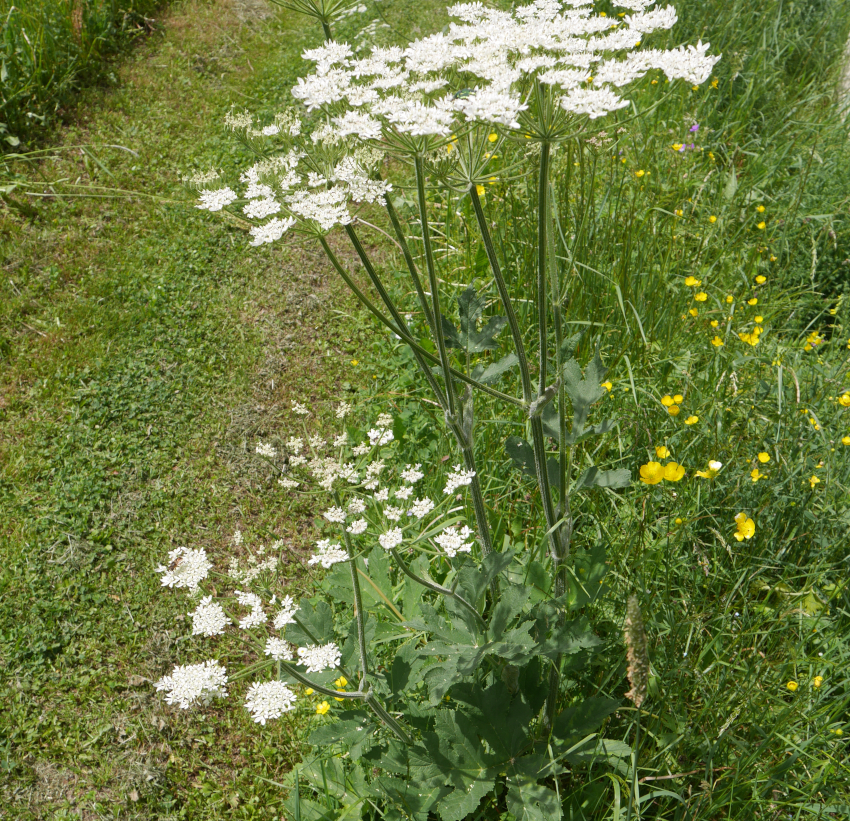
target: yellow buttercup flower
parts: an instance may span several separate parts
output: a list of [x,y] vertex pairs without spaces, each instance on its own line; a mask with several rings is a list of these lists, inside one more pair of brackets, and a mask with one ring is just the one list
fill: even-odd
[[762,213],[765,211],[765,207],[763,205],[759,205],[755,208],[758,213]]
[[667,408],[669,414],[673,416],[677,416],[680,412],[679,406],[674,404]]
[[484,196],[486,188],[482,185],[476,185],[476,190],[479,197]]
[[656,446],[655,450],[657,458],[665,459],[670,456],[670,452],[666,446],[660,445],[662,446]]
[[710,322],[710,326],[713,328],[717,328],[719,325],[719,321],[717,320],[713,320]]
[[729,304],[730,304],[734,301],[734,297],[731,295],[727,295],[725,299],[725,301]]
[[638,170],[634,172],[636,177],[638,178],[642,178],[645,174],[646,172],[643,170]]
[[330,706],[327,701],[323,701],[317,705],[315,709],[317,714],[324,715],[328,713],[330,709]]
[[753,346],[757,345],[759,341],[759,333],[755,332],[753,333],[739,332],[738,335],[741,340]]
[[822,676],[815,676],[812,681],[813,686],[816,688],[820,688],[824,680]]
[[685,280],[685,285],[689,287],[699,287],[702,281],[692,276],[688,276]]
[[795,681],[791,680],[786,683],[786,687],[789,691],[794,692],[798,689],[798,683]]
[[684,467],[674,462],[669,462],[664,467],[664,473],[663,478],[668,481],[677,482],[682,479],[685,473]]
[[700,292],[694,295],[695,302],[696,301],[700,302],[704,302],[707,300],[708,296],[705,292]]
[[713,79],[710,84],[712,89],[717,89],[718,87],[719,80],[717,79]]
[[718,336],[716,335],[711,341],[712,345],[718,348],[723,346],[724,344],[723,340]]
[[498,134],[496,133],[491,133],[487,136],[490,143],[494,142],[498,140]]
[[674,523],[677,525],[681,525],[683,522],[682,518],[678,517],[674,520]]
[[313,694],[314,692],[313,688],[307,688],[304,692],[304,694],[308,696]]
[[764,320],[763,316],[757,314],[754,318],[754,322],[758,324],[761,324]]
[[753,483],[756,483],[759,479],[764,478],[765,474],[760,473],[759,468],[754,468],[751,472],[751,478]]
[[748,300],[747,299],[747,304],[751,306],[755,306],[758,302],[758,299],[754,297]]
[[659,462],[651,461],[639,468],[640,480],[647,484],[653,485],[661,482],[664,477],[664,469]]
[[683,216],[683,210],[679,209],[676,209],[675,212],[676,216],[680,216],[679,217]]
[[600,384],[603,387],[610,393],[612,389],[612,384],[610,381],[606,381]]
[[689,425],[693,425],[697,423],[699,421],[699,417],[695,415],[691,415],[685,420],[685,424]]
[[693,317],[697,317],[698,315],[698,309],[694,308],[690,308],[692,309],[689,309],[689,314]]
[[674,403],[679,404],[683,402],[683,396],[678,394],[677,394],[673,396]]
[[755,278],[756,283],[761,284],[765,283],[766,281],[766,277],[762,275],[760,275]]
[[704,471],[696,471],[696,475],[702,478],[711,479],[715,478],[717,474],[722,467],[722,463],[715,460],[709,461],[707,469]]
[[662,404],[667,407],[671,406],[675,403],[672,396],[666,394],[661,400]]
[[712,224],[716,223],[717,219],[717,217],[713,215],[710,215],[708,219],[711,224]]
[[757,228],[760,230],[764,230],[766,227],[766,223],[764,221],[757,223]]
[[821,480],[815,475],[812,475],[808,480],[812,489],[814,489],[817,484],[819,484]]
[[741,542],[745,539],[750,540],[754,534],[755,530],[754,521],[746,516],[745,512],[739,512],[734,518],[736,525],[736,532],[733,534],[737,541]]
[[845,392],[838,400],[839,404],[840,404],[844,407],[850,407],[850,393]]
[[759,462],[765,464],[771,461],[770,455],[766,452],[760,452],[757,456]]
[[348,683],[347,679],[343,676],[341,676],[333,683],[337,688],[341,688],[345,687]]
[[850,436],[844,436],[841,441],[843,445],[848,446],[850,446]]

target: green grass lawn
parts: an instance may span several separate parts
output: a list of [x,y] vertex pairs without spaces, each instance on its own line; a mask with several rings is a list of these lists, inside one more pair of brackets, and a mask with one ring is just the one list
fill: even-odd
[[[236,157],[219,124],[230,103],[259,98],[292,81],[311,33],[301,33],[251,11],[243,21],[229,2],[175,4],[162,33],[153,35],[123,66],[115,89],[85,93],[78,124],[62,134],[55,157],[40,166],[44,177],[142,192],[141,196],[74,197],[31,199],[39,213],[32,220],[11,209],[0,214],[0,252],[4,274],[0,294],[0,598],[0,653],[4,704],[0,753],[6,818],[101,817],[216,817],[225,797],[229,807],[264,794],[259,817],[272,817],[275,802],[243,766],[269,745],[226,716],[212,717],[185,735],[150,686],[179,657],[182,608],[159,594],[154,568],[175,544],[222,545],[237,526],[249,532],[287,534],[286,577],[302,583],[297,527],[258,498],[271,479],[250,456],[254,438],[275,429],[291,398],[318,400],[366,384],[371,375],[347,364],[363,330],[313,249],[283,248],[260,255],[247,248],[244,235],[192,209],[179,178],[193,169],[232,165]],[[287,734],[266,761],[262,773],[273,778],[298,757],[293,738]],[[215,782],[215,801],[197,787]],[[121,143],[136,154],[101,146]],[[93,145],[88,156],[73,146]]]

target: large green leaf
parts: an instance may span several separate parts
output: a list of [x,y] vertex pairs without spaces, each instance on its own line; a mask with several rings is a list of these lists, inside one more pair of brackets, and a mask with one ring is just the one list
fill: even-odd
[[473,285],[469,285],[457,299],[460,319],[460,329],[455,328],[443,315],[443,332],[447,347],[461,348],[473,354],[498,348],[496,338],[507,323],[507,319],[502,316],[491,317],[479,327],[486,302],[486,297],[478,296]]
[[300,623],[288,625],[286,631],[286,639],[298,645],[319,644],[325,644],[335,640],[333,611],[326,602],[320,601],[314,608],[308,599],[302,599],[296,617]]
[[483,384],[492,384],[496,382],[509,370],[516,366],[519,360],[515,353],[511,352],[504,357],[486,366],[480,364],[476,365],[472,372],[472,378]]
[[601,643],[600,639],[593,633],[585,619],[578,620],[555,625],[548,636],[537,648],[537,652],[554,660],[561,654],[568,655],[597,646]]
[[605,719],[621,706],[621,701],[601,696],[594,696],[566,709],[554,720],[552,735],[564,742],[564,746],[570,746],[589,734],[597,731]]
[[627,469],[601,470],[594,466],[587,469],[577,481],[573,489],[577,490],[594,487],[601,487],[617,489],[629,486],[631,479],[631,472]]
[[561,804],[555,791],[543,785],[538,783],[536,779],[519,776],[508,777],[508,790],[506,798],[508,810],[517,821],[556,821],[562,817]]

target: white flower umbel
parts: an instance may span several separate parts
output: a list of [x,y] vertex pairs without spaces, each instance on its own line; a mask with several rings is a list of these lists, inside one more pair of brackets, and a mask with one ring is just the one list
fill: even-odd
[[404,512],[403,508],[388,505],[383,508],[383,514],[388,520],[396,522],[400,520]]
[[193,635],[215,636],[223,634],[225,627],[231,622],[224,612],[220,604],[213,602],[211,595],[203,598],[195,611],[191,614],[193,619]]
[[466,541],[474,534],[467,525],[459,529],[455,526],[451,526],[444,529],[441,534],[435,537],[434,540],[443,550],[448,557],[453,558],[460,552],[471,553],[472,544]]
[[309,409],[302,403],[296,401],[292,401],[292,410],[296,415],[305,416],[309,415],[310,413]]
[[367,431],[371,446],[383,446],[394,440],[394,435],[392,431],[387,429],[378,428]]
[[222,210],[226,206],[238,199],[237,194],[228,187],[215,190],[207,190],[200,192],[200,203],[194,207],[206,210],[214,212]]
[[346,515],[345,511],[338,507],[333,507],[324,512],[323,516],[330,522],[335,523],[345,523]]
[[275,218],[264,224],[259,226],[255,226],[250,229],[250,233],[253,238],[251,245],[256,246],[274,242],[280,239],[286,231],[293,226],[297,221],[290,217],[285,219]]
[[348,560],[348,556],[345,550],[338,544],[332,544],[327,540],[320,540],[317,544],[317,551],[308,561],[309,565],[321,564],[321,566],[327,569],[334,565]]
[[257,594],[237,590],[236,593],[239,604],[251,608],[251,612],[242,618],[239,622],[239,627],[243,629],[248,629],[263,624],[268,620],[262,606],[262,601]]
[[278,484],[285,489],[294,489],[298,487],[300,483],[297,481],[285,477],[281,477],[283,478],[278,479]]
[[157,690],[166,692],[166,703],[176,705],[183,709],[187,709],[197,703],[207,704],[215,697],[226,697],[227,670],[214,660],[194,665],[176,666],[171,674],[160,679],[155,685]]
[[168,553],[169,562],[167,566],[161,565],[156,568],[156,572],[163,573],[162,586],[181,588],[185,587],[192,592],[196,591],[199,585],[207,576],[212,564],[203,548],[195,549],[180,547]]
[[277,457],[278,453],[276,448],[270,444],[261,442],[258,441],[255,448],[255,452],[259,455],[270,459],[274,459]]
[[287,450],[288,450],[293,454],[299,454],[304,446],[304,442],[302,438],[296,437],[290,437],[286,443]]
[[400,500],[407,500],[411,496],[413,492],[413,488],[409,486],[405,486],[395,490],[393,493],[394,497]]
[[403,480],[411,484],[416,483],[424,477],[424,474],[421,470],[421,464],[417,464],[414,466],[407,465],[404,470],[401,471],[401,476]]
[[353,535],[360,535],[366,531],[367,527],[367,523],[365,519],[361,518],[354,521],[346,530]]
[[385,533],[380,535],[378,540],[382,548],[388,551],[400,545],[403,541],[403,531],[399,528],[394,528]]
[[250,711],[254,721],[263,725],[269,720],[278,718],[284,713],[294,709],[296,698],[295,694],[287,685],[280,681],[274,680],[261,683],[254,682],[247,691],[245,706]]
[[286,596],[281,603],[281,608],[274,618],[273,623],[274,627],[279,630],[283,629],[286,625],[295,623],[295,615],[299,608],[297,604],[291,596]]
[[265,655],[271,656],[273,660],[284,661],[292,661],[294,657],[289,643],[282,639],[274,637],[268,637],[265,648]]
[[443,492],[448,495],[453,494],[460,486],[467,486],[471,484],[473,479],[476,475],[474,471],[464,471],[461,465],[455,465],[453,473],[448,476]]
[[336,644],[332,642],[321,646],[314,645],[298,648],[298,652],[299,664],[306,665],[306,673],[314,672],[319,673],[327,669],[331,669],[337,667],[340,661],[341,656],[340,651]]
[[435,505],[431,499],[426,498],[424,499],[418,499],[414,501],[407,515],[420,520],[430,513],[434,509]]
[[346,402],[340,402],[336,409],[336,413],[335,414],[337,419],[343,419],[351,413],[352,407],[350,403]]
[[354,498],[349,502],[348,509],[349,513],[356,515],[362,514],[366,509],[366,505],[364,501],[358,498]]

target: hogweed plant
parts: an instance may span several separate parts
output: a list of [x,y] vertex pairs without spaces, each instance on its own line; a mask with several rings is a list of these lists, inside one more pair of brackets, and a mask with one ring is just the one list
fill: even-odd
[[[551,177],[553,152],[608,137],[594,130],[596,121],[631,105],[623,90],[654,69],[695,86],[708,79],[717,60],[703,43],[666,51],[642,46],[645,38],[676,23],[676,10],[641,0],[622,0],[622,17],[593,14],[589,0],[542,0],[507,12],[470,3],[448,9],[456,21],[440,34],[357,57],[350,46],[330,39],[335,5],[297,7],[321,21],[327,42],[303,54],[316,68],[291,90],[306,109],[304,117],[289,109],[263,124],[247,113],[230,113],[226,123],[257,157],[234,190],[212,174],[197,178],[202,210],[229,209],[252,222],[252,246],[273,243],[290,231],[314,238],[361,304],[409,349],[461,455],[438,500],[417,493],[420,468],[393,464],[392,418],[384,415],[365,433],[349,426],[329,443],[310,428],[294,433],[282,448],[262,443],[257,452],[278,468],[285,492],[323,494],[325,529],[311,562],[329,570],[323,586],[334,606],[280,598],[272,566],[226,577],[240,587],[222,604],[203,586],[211,567],[203,551],[175,550],[162,582],[201,597],[192,618],[196,633],[212,636],[237,625],[258,660],[230,677],[216,660],[177,669],[158,684],[180,708],[224,695],[228,685],[254,675],[245,704],[262,724],[296,708],[298,684],[337,701],[340,717],[312,734],[311,741],[326,750],[349,752],[346,766],[331,755],[316,780],[341,784],[345,795],[389,818],[465,819],[482,803],[503,801],[515,818],[561,818],[560,777],[585,762],[608,761],[618,773],[632,752],[626,744],[601,739],[599,727],[621,702],[597,695],[579,702],[564,689],[566,674],[589,664],[600,641],[580,609],[600,596],[605,568],[603,547],[572,557],[574,493],[627,487],[631,473],[575,463],[576,447],[615,428],[615,420],[589,421],[592,409],[610,390],[598,346],[583,371],[575,354],[580,337],[566,333],[570,295],[565,262],[556,252],[556,235],[564,231]],[[516,467],[536,481],[548,556],[546,565],[495,545],[485,481],[501,470],[501,459],[486,459],[476,447],[476,398],[482,395],[522,418],[526,435],[508,437],[505,450]],[[525,186],[535,179],[536,223],[533,269],[526,271],[499,255],[485,204],[488,184]],[[486,285],[468,281],[457,297],[457,325],[440,256],[435,209],[469,215],[466,230],[480,241]],[[359,235],[384,210],[386,230],[403,257],[414,305],[397,296]],[[366,273],[372,293],[358,284],[327,238],[341,227]],[[515,278],[532,281],[533,300],[517,302]],[[512,350],[496,360],[490,357],[507,327]]]

